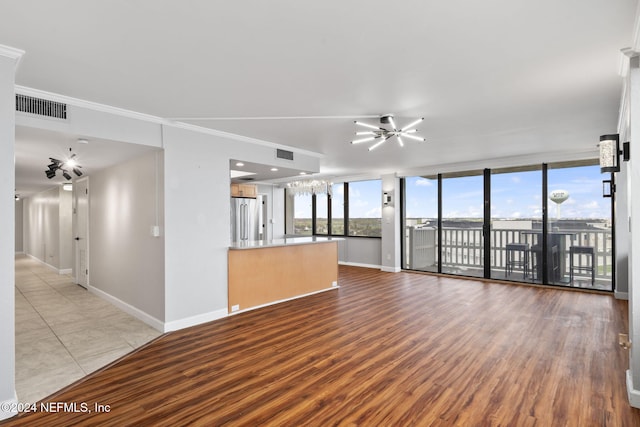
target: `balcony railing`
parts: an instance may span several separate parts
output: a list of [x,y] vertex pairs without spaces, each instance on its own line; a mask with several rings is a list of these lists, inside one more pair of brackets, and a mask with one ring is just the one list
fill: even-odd
[[[612,242],[610,229],[559,230],[555,229],[549,234],[549,241],[558,246],[557,251],[561,268],[559,282],[568,281],[570,261],[570,246],[594,247],[595,287],[601,289],[611,289],[612,271]],[[482,228],[443,228],[442,249],[442,260],[443,270],[453,270],[475,276],[482,275],[484,254]],[[405,267],[410,269],[430,271],[435,271],[438,261],[437,240],[437,231],[434,227],[406,226]],[[491,267],[495,278],[506,273],[506,244],[511,243],[528,243],[531,249],[541,243],[541,230],[511,229],[491,229]],[[588,266],[590,261],[586,255],[574,255],[574,265],[578,267]],[[589,273],[581,269],[576,272],[576,278],[583,281],[591,277]],[[536,279],[532,273],[531,278]]]

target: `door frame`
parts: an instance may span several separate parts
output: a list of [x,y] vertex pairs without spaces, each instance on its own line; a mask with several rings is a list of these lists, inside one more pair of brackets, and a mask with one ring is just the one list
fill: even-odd
[[[89,192],[89,177],[84,177],[74,181],[72,203],[72,225],[74,244],[74,252],[73,275],[75,283],[87,289],[88,289],[90,282],[90,271],[89,267],[90,253],[90,236],[89,232],[90,228],[90,202],[88,194]],[[86,229],[84,230],[86,238],[86,247],[85,251],[86,255],[85,265],[86,267],[85,282],[81,283],[79,271],[80,266],[78,226],[78,192],[77,183],[86,183],[86,210],[85,214],[86,218]]]

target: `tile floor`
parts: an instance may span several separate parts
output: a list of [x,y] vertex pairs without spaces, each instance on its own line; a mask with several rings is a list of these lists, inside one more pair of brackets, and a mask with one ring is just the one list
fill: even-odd
[[160,332],[72,282],[71,275],[60,275],[42,264],[24,255],[16,256],[15,271],[16,277],[15,302],[16,330],[16,387],[19,401],[24,403],[37,401],[115,360],[159,336]]

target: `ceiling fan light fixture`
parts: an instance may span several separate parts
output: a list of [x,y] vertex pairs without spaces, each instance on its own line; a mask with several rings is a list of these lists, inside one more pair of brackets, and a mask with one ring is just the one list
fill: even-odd
[[368,151],[372,151],[373,150],[385,142],[388,138],[389,137],[382,137],[382,139],[370,147],[369,147]]
[[419,118],[421,119],[418,119],[401,129],[402,132],[406,132],[410,129],[414,127],[420,123],[425,119],[423,118]]
[[372,141],[377,138],[373,136],[370,137],[364,138],[363,138],[351,141],[352,144],[357,144]]
[[393,119],[393,116],[389,116],[388,121],[389,119],[389,124],[391,125],[395,132],[396,129],[397,131],[397,127]]
[[425,138],[414,135],[418,130],[414,127],[425,119],[421,118],[415,120],[405,127],[398,129],[392,114],[387,114],[380,117],[381,126],[379,127],[366,123],[355,121],[353,122],[357,125],[373,129],[373,131],[358,131],[355,135],[371,135],[368,137],[350,141],[352,144],[356,144],[373,141],[379,139],[367,150],[371,151],[378,147],[390,138],[395,136],[400,147],[404,147],[405,141],[401,140],[403,136],[416,141],[425,142]]
[[422,142],[425,142],[426,140],[426,139],[419,137],[416,136],[411,134],[404,134],[404,133],[401,135],[411,139]]
[[376,130],[380,130],[381,128],[377,126],[372,125],[365,123],[357,121],[354,121],[354,123],[360,126],[366,127],[369,128]]

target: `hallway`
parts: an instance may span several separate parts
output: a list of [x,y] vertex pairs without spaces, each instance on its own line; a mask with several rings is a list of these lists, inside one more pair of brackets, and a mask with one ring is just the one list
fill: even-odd
[[15,261],[16,288],[15,293],[16,365],[16,386],[19,402],[35,402],[112,362],[126,354],[161,335],[160,332],[72,282],[71,276],[58,274],[41,263],[23,255],[17,255]]

